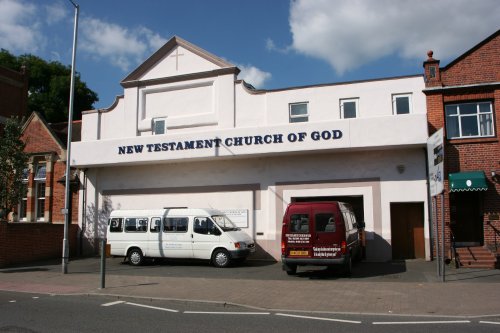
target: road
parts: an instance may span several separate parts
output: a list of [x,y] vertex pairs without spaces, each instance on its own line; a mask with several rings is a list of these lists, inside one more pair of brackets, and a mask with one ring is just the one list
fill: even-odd
[[473,318],[443,317],[429,317],[378,315],[332,314],[265,311],[214,303],[170,301],[133,298],[121,298],[106,296],[61,296],[8,292],[0,292],[0,332],[140,332],[237,332],[318,332],[424,332],[497,332],[500,328],[500,317]]

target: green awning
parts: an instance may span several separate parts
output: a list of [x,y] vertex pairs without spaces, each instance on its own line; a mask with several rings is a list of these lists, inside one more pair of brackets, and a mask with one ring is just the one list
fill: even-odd
[[450,192],[473,191],[486,191],[488,188],[486,181],[484,171],[472,171],[470,172],[465,172],[453,173],[449,174],[449,184]]

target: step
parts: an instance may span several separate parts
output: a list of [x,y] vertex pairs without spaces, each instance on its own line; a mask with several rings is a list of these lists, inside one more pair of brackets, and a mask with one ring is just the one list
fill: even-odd
[[476,268],[495,269],[495,267],[496,267],[494,262],[490,263],[477,263],[477,262],[469,264],[463,264],[461,261],[460,263],[460,267],[463,268]]
[[457,253],[457,255],[460,259],[465,260],[481,260],[488,259],[495,260],[496,258],[495,256],[490,253],[491,254],[467,254]]

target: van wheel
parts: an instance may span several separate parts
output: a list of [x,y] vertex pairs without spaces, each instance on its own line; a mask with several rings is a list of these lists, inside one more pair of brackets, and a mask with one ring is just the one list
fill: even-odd
[[230,255],[227,250],[223,249],[219,249],[214,252],[214,253],[212,257],[212,262],[215,267],[222,268],[228,267],[230,265],[231,261]]
[[140,249],[135,248],[128,251],[128,260],[129,264],[134,266],[138,266],[142,264],[144,259],[142,252]]

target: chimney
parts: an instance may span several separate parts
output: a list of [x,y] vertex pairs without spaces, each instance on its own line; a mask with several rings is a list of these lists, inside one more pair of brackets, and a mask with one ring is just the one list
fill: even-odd
[[424,76],[426,87],[442,86],[440,74],[440,70],[439,65],[440,61],[433,58],[433,51],[431,50],[427,52],[428,58],[423,64],[424,70]]

